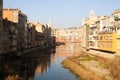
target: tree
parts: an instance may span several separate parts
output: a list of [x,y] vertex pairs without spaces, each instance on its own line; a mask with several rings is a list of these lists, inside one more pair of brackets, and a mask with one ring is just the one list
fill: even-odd
[[86,30],[88,33],[89,29],[89,24],[86,24]]

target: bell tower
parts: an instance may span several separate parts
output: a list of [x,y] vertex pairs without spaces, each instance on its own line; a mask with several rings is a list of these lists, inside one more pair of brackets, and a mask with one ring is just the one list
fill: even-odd
[[91,18],[95,17],[95,14],[93,10],[91,10],[89,16],[89,18]]

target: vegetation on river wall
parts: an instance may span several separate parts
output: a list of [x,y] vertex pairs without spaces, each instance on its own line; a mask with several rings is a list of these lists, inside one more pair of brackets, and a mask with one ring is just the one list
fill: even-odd
[[107,67],[110,71],[111,75],[114,79],[115,80],[120,80],[120,57],[116,57],[116,58],[109,61],[107,61],[107,65],[108,63]]
[[75,74],[80,77],[80,80],[105,80],[105,78],[95,74],[92,72],[88,70],[83,66],[80,64],[79,64],[72,59],[70,58],[68,59],[66,59],[66,60],[62,62],[63,66],[63,67],[68,68]]
[[79,80],[120,80],[120,73],[119,75],[120,69],[120,58],[115,57],[117,58],[110,60],[100,57],[91,55],[84,53],[86,54],[79,55],[81,56],[73,57],[69,58],[65,60],[62,62],[63,66],[64,67],[69,69],[81,79]]

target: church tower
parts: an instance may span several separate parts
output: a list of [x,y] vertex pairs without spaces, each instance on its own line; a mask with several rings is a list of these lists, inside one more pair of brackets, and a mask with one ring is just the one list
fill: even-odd
[[94,12],[95,11],[91,10],[89,16],[89,22],[90,24],[94,24],[94,23],[97,19],[97,17],[96,17]]
[[89,18],[91,18],[95,17],[95,14],[93,10],[91,10],[89,16]]
[[93,10],[91,10],[89,16],[89,18],[94,18],[95,16],[95,14]]

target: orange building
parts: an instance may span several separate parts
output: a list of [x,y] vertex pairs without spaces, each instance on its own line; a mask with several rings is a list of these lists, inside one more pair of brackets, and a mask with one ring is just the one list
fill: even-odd
[[18,24],[17,26],[18,32],[18,36],[17,34],[18,38],[17,39],[18,43],[17,41],[18,45],[17,47],[18,49],[19,50],[26,48],[25,47],[25,38],[26,40],[25,36],[24,32],[25,34],[25,27],[27,27],[27,16],[18,9],[11,9],[7,8],[9,9],[3,9],[3,18]]

